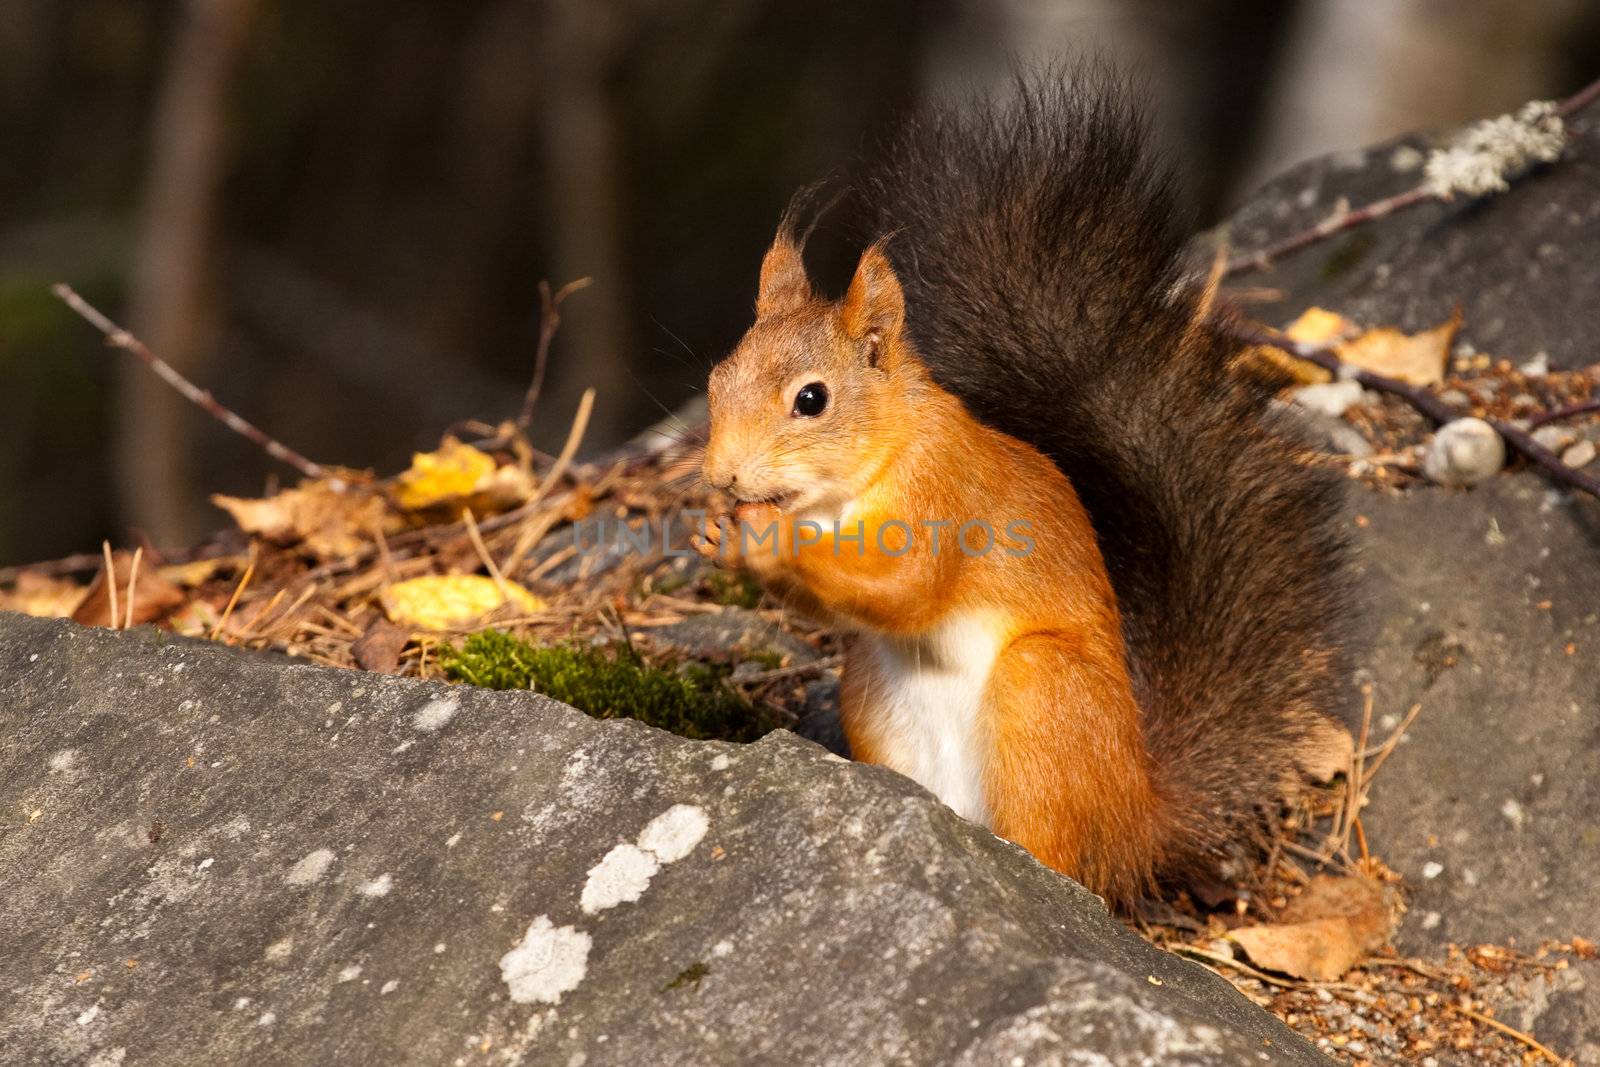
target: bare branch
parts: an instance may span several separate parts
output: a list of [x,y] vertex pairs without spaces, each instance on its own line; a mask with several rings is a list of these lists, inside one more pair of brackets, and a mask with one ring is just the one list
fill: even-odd
[[540,281],[539,286],[541,301],[541,321],[533,376],[516,423],[518,430],[525,431],[531,423],[535,407],[543,384],[550,347],[560,322],[559,308],[566,298],[592,284],[593,278],[585,277],[568,283],[553,293],[547,281]]
[[[1292,235],[1258,250],[1241,253],[1229,261],[1225,274],[1229,276],[1246,271],[1267,269],[1273,260],[1292,253],[1345,231],[1394,213],[1439,198],[1434,190],[1425,183],[1412,189],[1359,207],[1334,214],[1306,230]],[[1553,110],[1555,116],[1564,120],[1600,98],[1600,80],[1596,80],[1556,105]]]
[[209,391],[200,389],[151,351],[143,342],[111,320],[63,282],[52,287],[53,294],[105,336],[108,345],[124,350],[146,365],[177,392],[229,428],[262,448],[269,456],[294,468],[307,478],[321,478],[328,474],[327,469],[284,445],[218,402]]

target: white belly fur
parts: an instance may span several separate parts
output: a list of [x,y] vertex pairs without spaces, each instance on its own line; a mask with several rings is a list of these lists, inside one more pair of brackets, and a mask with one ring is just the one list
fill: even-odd
[[961,816],[987,826],[991,817],[983,789],[983,763],[979,721],[982,697],[1000,647],[997,626],[977,614],[953,618],[938,629],[913,640],[868,633],[859,636],[857,653],[871,657],[876,684],[866,696],[871,734],[884,764],[920,783]]

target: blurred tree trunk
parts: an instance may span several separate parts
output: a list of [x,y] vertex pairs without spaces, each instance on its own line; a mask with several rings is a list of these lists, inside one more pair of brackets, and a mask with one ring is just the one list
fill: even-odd
[[[223,148],[227,129],[227,90],[244,48],[255,0],[191,0],[184,7],[177,45],[156,101],[151,154],[142,201],[130,296],[130,327],[162,358],[202,385],[222,326],[210,273],[214,263],[217,200],[224,172]],[[113,460],[122,515],[158,544],[187,544],[216,524],[193,474],[201,415],[141,367],[125,359],[120,368],[118,422]]]
[[620,165],[620,121],[608,82],[630,18],[620,5],[583,0],[554,0],[549,6],[543,58],[546,91],[542,137],[550,197],[549,214],[554,250],[551,281],[557,285],[580,276],[592,276],[596,283],[568,306],[562,317],[570,322],[559,338],[550,369],[550,385],[536,418],[536,433],[553,419],[564,429],[584,388],[594,385],[599,393],[588,431],[588,443],[620,440],[626,433],[627,398],[639,388],[629,372],[628,296]]
[[1576,87],[1561,83],[1566,73],[1561,51],[1585,10],[1585,0],[1541,0],[1537,3],[1512,4],[1499,0],[1307,0],[1278,69],[1266,129],[1242,192],[1301,160],[1329,152],[1355,149],[1417,129],[1441,128],[1508,111],[1528,99],[1561,95]]

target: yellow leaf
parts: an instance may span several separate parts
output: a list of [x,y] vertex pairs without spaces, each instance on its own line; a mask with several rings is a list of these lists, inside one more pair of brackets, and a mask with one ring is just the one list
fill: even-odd
[[494,477],[496,466],[492,457],[453,438],[447,438],[436,452],[414,454],[411,468],[399,475],[393,494],[396,504],[407,510],[420,510],[469,497],[476,493]]
[[383,499],[366,486],[335,487],[324,481],[315,481],[262,500],[213,495],[211,501],[229,513],[242,530],[284,544],[302,543],[309,551],[321,558],[337,558],[359,550],[381,529],[388,533],[399,527],[396,519],[390,515]]
[[[1302,313],[1296,320],[1283,330],[1284,336],[1299,343],[1321,346],[1358,332],[1356,325],[1338,314],[1318,307],[1311,307]],[[1256,362],[1286,374],[1300,384],[1315,384],[1331,381],[1332,375],[1326,370],[1271,346],[1259,345],[1246,350],[1241,357],[1247,362]]]
[[1459,310],[1447,322],[1413,335],[1407,335],[1396,329],[1387,327],[1371,330],[1350,341],[1340,344],[1337,349],[1339,356],[1347,363],[1416,385],[1435,384],[1443,380],[1451,347],[1461,321]]
[[1283,331],[1289,338],[1297,342],[1319,346],[1351,335],[1359,331],[1355,324],[1336,313],[1317,307],[1310,307]]
[[26,571],[19,575],[11,592],[0,591],[0,610],[47,618],[69,618],[85,598],[87,590],[72,580],[52,577]]
[[509,602],[519,613],[532,614],[545,610],[547,603],[519,585],[511,582],[497,583],[494,579],[478,575],[449,575],[445,576],[427,576],[396,583],[383,592],[380,598],[387,615],[395,623],[420,629],[433,630],[459,629],[470,625]]

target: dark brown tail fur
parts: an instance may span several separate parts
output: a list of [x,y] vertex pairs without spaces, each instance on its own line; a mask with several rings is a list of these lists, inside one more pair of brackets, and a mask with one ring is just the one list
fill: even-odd
[[1175,216],[1170,174],[1151,154],[1147,125],[1122,85],[1094,74],[1019,80],[1017,101],[935,113],[913,123],[862,187],[876,234],[890,234],[890,256],[905,289],[912,340],[936,377],[982,420],[1043,450],[1067,473],[1092,517],[1121,607],[1130,665],[1162,791],[1173,816],[1161,872],[1166,878],[1206,877],[1238,846],[1257,839],[1262,812],[1278,809],[1305,750],[1340,703],[1348,671],[1341,649],[1348,588],[1338,475],[1306,464],[1299,438],[1272,418],[1267,390],[1228,369],[1238,347],[1207,326],[1195,327],[1198,299],[1185,280],[1184,233]]

